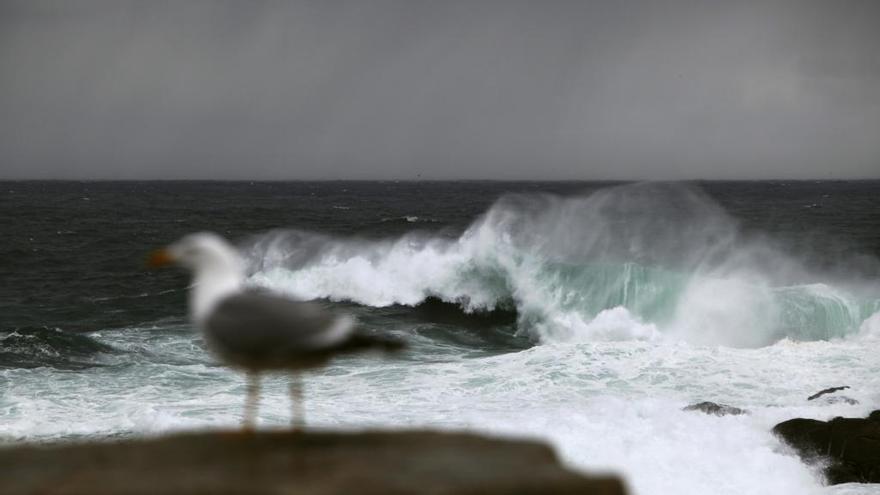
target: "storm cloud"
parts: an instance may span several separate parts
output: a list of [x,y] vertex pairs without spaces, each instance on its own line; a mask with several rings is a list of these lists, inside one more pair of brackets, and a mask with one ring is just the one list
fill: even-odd
[[312,1],[308,2],[228,1],[69,1],[0,0],[0,178],[215,179],[646,179],[717,178],[857,178],[880,177],[880,1],[713,2],[695,1]]

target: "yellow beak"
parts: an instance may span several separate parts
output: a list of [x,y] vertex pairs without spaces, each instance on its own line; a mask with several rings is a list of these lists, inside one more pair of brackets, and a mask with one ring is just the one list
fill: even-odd
[[166,266],[174,262],[174,258],[168,250],[163,248],[152,252],[149,257],[147,263],[149,267],[156,268]]

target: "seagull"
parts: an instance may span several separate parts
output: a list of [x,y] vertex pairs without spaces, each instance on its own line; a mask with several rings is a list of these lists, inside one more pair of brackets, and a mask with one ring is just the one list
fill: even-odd
[[188,234],[174,243],[151,254],[148,264],[155,267],[177,264],[193,272],[194,282],[189,291],[189,311],[191,320],[203,333],[208,348],[225,364],[244,371],[247,378],[247,390],[243,426],[246,431],[254,429],[260,390],[260,372],[285,369],[291,373],[290,392],[292,403],[292,428],[297,430],[304,426],[303,394],[299,371],[322,366],[336,355],[373,349],[393,352],[404,346],[400,341],[358,332],[355,328],[355,320],[350,316],[329,311],[314,303],[293,300],[269,291],[245,288],[245,268],[237,251],[223,237],[207,232]]

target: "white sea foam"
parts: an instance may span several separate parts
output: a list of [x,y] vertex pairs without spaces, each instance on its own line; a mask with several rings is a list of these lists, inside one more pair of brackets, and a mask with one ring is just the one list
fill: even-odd
[[862,323],[858,337],[862,339],[872,341],[880,341],[880,312],[877,312]]
[[[538,339],[538,345],[518,352],[473,354],[464,344],[435,340],[415,327],[406,359],[383,361],[364,356],[341,359],[305,377],[308,423],[316,428],[441,428],[540,438],[553,443],[566,463],[580,470],[621,472],[636,495],[710,494],[859,495],[878,493],[876,484],[825,487],[815,469],[805,465],[769,431],[775,423],[794,417],[861,417],[880,406],[880,298],[875,287],[851,287],[840,279],[817,276],[770,244],[742,239],[733,221],[698,193],[661,186],[658,192],[642,186],[584,197],[514,196],[501,200],[457,238],[411,234],[384,240],[340,238],[309,232],[277,232],[260,239],[247,249],[253,282],[302,298],[353,301],[367,306],[416,305],[431,297],[459,304],[465,313],[502,307],[516,309],[519,329]],[[161,322],[160,327],[101,331],[91,337],[125,352],[102,356],[104,366],[69,373],[48,368],[0,370],[0,439],[35,440],[82,435],[149,434],[193,427],[234,427],[240,421],[244,390],[243,378],[212,361],[186,324]],[[285,427],[290,414],[284,378],[267,378],[259,420],[263,427]],[[750,415],[717,417],[681,410],[685,405],[706,399],[748,409]],[[858,405],[805,400],[818,390],[842,384]]]
[[[623,474],[635,494],[655,495],[689,493],[738,494],[791,494],[870,493],[871,486],[824,488],[816,472],[804,464],[769,432],[775,423],[793,417],[864,416],[880,402],[880,365],[875,348],[855,339],[797,343],[786,340],[760,349],[741,349],[663,341],[628,341],[548,343],[521,351],[482,358],[447,358],[441,361],[383,361],[368,357],[344,359],[306,377],[308,424],[318,428],[360,429],[365,427],[467,429],[495,434],[540,438],[551,442],[570,466],[589,471],[611,471]],[[135,357],[108,357],[108,366],[71,374],[47,369],[0,371],[4,392],[0,404],[5,439],[37,439],[64,436],[159,432],[196,427],[235,427],[240,419],[244,388],[243,378],[223,367],[213,366],[193,335],[183,332],[103,331],[99,341],[133,352]],[[263,427],[286,426],[290,407],[283,377],[268,377],[260,417]],[[748,416],[717,417],[680,410],[687,404],[706,399],[750,409]],[[821,388],[849,384],[848,395],[862,402],[857,405],[807,402],[805,398]],[[604,314],[598,323],[619,326],[629,317],[618,309]]]
[[857,333],[864,319],[880,309],[880,290],[876,286],[853,291],[842,281],[814,273],[768,241],[745,238],[721,208],[695,190],[666,184],[629,186],[604,190],[585,197],[562,198],[538,195],[504,197],[456,239],[413,233],[392,239],[372,240],[333,237],[307,232],[272,232],[249,249],[253,283],[285,292],[299,298],[350,301],[369,306],[416,305],[431,297],[458,304],[467,312],[511,306],[518,312],[520,329],[537,339],[580,338],[621,338],[626,332],[608,330],[608,311],[622,306],[630,317],[645,324],[629,338],[646,339],[660,334],[698,344],[718,344],[741,347],[760,347],[788,337],[803,340],[827,339]]
[[537,330],[544,341],[555,342],[582,342],[589,341],[602,342],[636,340],[646,340],[651,341],[663,338],[655,325],[651,323],[644,323],[634,316],[624,307],[619,306],[606,310],[602,310],[593,320],[585,321],[576,313],[570,312],[560,314],[548,319],[539,326]]

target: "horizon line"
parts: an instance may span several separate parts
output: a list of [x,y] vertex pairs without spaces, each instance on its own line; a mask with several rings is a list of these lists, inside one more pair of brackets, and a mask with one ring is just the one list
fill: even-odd
[[197,178],[175,179],[136,179],[86,178],[82,179],[66,178],[0,178],[0,182],[78,182],[82,183],[105,182],[155,182],[178,183],[190,182],[213,183],[284,183],[307,182],[385,182],[408,183],[479,182],[512,183],[533,183],[600,182],[615,183],[638,182],[821,182],[880,181],[880,177],[836,178],[762,178],[758,179],[740,178],[735,179],[725,178],[653,179],[292,179],[203,179]]

